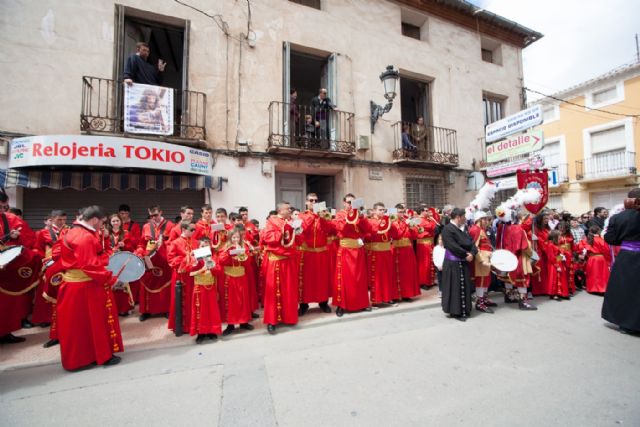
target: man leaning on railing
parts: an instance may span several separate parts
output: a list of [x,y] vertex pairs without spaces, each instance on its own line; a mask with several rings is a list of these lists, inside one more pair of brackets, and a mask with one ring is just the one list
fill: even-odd
[[157,67],[147,62],[150,52],[149,45],[145,42],[138,42],[136,45],[136,52],[128,57],[125,63],[123,78],[125,83],[129,85],[136,83],[160,86],[162,82],[164,71],[167,63],[161,59],[158,59]]

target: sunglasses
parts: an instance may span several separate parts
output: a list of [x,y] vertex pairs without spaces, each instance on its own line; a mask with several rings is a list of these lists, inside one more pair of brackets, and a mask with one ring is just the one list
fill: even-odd
[[313,199],[311,198],[307,200],[310,202],[314,202],[314,203],[318,202],[318,199]]

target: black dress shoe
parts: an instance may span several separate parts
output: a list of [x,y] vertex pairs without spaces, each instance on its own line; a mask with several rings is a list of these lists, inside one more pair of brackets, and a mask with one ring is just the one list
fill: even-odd
[[229,324],[223,332],[222,334],[223,336],[227,336],[231,334],[235,330],[235,326],[231,324]]
[[207,335],[205,334],[198,334],[195,341],[197,345],[198,344],[202,344],[202,343],[207,337]]
[[26,338],[16,336],[10,333],[2,337],[0,337],[0,344],[13,344],[22,342],[26,341]]
[[121,357],[114,355],[102,365],[107,366],[117,365],[121,361]]
[[330,313],[333,311],[327,302],[324,302],[319,304],[320,309],[325,313]]
[[344,314],[344,309],[341,307],[337,307],[336,310],[336,316],[338,317],[342,317]]
[[129,312],[122,312],[118,314],[120,317],[125,317],[129,316]]
[[43,344],[44,349],[45,348],[49,348],[51,347],[59,344],[59,340],[57,339],[52,339]]
[[408,302],[410,303],[415,301],[411,298],[402,298],[402,301],[404,302]]
[[218,337],[217,336],[216,334],[207,334],[206,336],[213,341],[216,341]]
[[269,324],[268,326],[267,324],[267,329],[268,333],[273,335],[274,334],[276,333],[276,329],[275,325],[273,325]]
[[249,331],[254,330],[254,326],[248,323],[242,323],[244,324],[240,324],[240,329],[249,330]]
[[361,311],[365,311],[368,312],[372,311],[372,307],[370,306],[369,306],[365,308]]
[[298,310],[298,315],[301,316],[302,316],[308,312],[309,306],[309,305],[305,303],[301,303]]
[[253,319],[258,319],[259,317],[260,316],[256,313],[254,312],[253,311],[251,315]]
[[163,316],[167,319],[169,319],[169,313],[163,313]]
[[151,317],[151,315],[147,313],[146,313],[139,315],[139,320],[140,322],[144,322],[145,321]]
[[466,322],[467,318],[462,316],[455,316],[454,318],[459,321],[464,322]]
[[34,325],[27,319],[23,319],[21,323],[22,328],[25,329],[29,329],[33,327]]
[[50,327],[51,323],[44,322],[37,325],[38,326],[42,328],[45,328]]

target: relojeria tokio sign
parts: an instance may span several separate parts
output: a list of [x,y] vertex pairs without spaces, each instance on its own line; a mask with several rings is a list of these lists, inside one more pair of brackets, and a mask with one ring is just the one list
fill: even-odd
[[9,168],[48,166],[82,166],[151,169],[202,175],[212,175],[212,158],[209,152],[189,147],[152,141],[129,138],[83,135],[44,135],[12,139],[9,160]]

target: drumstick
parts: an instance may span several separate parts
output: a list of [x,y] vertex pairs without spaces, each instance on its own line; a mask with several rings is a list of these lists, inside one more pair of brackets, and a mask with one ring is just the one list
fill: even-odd
[[118,272],[116,276],[116,280],[117,282],[119,278],[122,273],[126,267],[133,257],[129,257],[124,263]]

